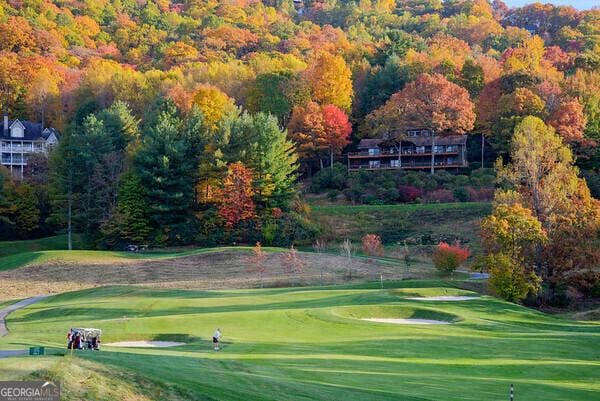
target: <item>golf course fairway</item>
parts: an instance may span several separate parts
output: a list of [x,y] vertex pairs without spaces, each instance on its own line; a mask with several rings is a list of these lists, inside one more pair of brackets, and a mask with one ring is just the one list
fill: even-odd
[[[55,295],[11,314],[7,318],[9,334],[0,339],[0,350],[17,349],[35,345],[45,345],[50,355],[39,357],[22,356],[0,360],[0,380],[33,377],[54,378],[57,374],[67,399],[77,399],[73,394],[81,390],[56,368],[75,364],[94,371],[95,377],[105,372],[128,372],[133,379],[168,385],[164,394],[182,394],[179,399],[216,400],[362,400],[466,401],[507,400],[510,383],[515,385],[516,399],[526,401],[588,401],[600,399],[600,323],[570,321],[550,316],[487,296],[466,301],[446,302],[409,299],[419,297],[479,295],[449,287],[442,281],[409,281],[385,284],[390,288],[379,289],[372,285],[338,287],[211,291],[160,290],[142,287],[105,287]],[[66,349],[66,332],[71,327],[91,327],[103,329],[102,342],[135,341],[176,341],[186,345],[170,348],[130,348],[102,347],[101,352],[77,351],[70,357]],[[450,323],[437,325],[388,324],[362,320],[368,318],[391,319],[431,319]],[[211,336],[218,326],[223,334],[223,348],[218,352],[212,351]],[[85,394],[85,400],[101,399],[97,392]],[[100,380],[101,386],[116,387],[114,383]]]

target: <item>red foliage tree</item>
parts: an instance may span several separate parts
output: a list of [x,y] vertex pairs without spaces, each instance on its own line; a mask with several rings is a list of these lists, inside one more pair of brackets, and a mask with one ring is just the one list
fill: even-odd
[[253,171],[240,162],[229,164],[227,175],[223,181],[220,193],[221,203],[218,209],[218,213],[225,221],[226,228],[232,228],[241,221],[256,217],[255,210],[255,204],[253,199],[254,191],[252,184],[253,180]]
[[339,154],[349,142],[349,137],[352,131],[352,127],[348,117],[341,109],[334,105],[324,105],[321,111],[323,118],[324,135],[323,142],[329,147],[330,159],[330,166],[333,166],[333,160],[334,154]]
[[469,248],[461,247],[460,243],[456,242],[451,245],[445,242],[440,242],[434,252],[432,258],[435,266],[438,270],[446,272],[452,272],[458,268],[463,263],[467,260],[470,255]]

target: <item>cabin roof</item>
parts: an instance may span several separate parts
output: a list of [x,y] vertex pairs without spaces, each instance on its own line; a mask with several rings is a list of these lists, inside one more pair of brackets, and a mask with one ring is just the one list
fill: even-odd
[[[441,136],[435,136],[435,145],[466,145],[466,135],[447,135]],[[431,137],[408,137],[403,140],[403,143],[411,143],[417,146],[430,146],[432,141],[431,142]],[[358,145],[358,149],[364,149],[377,148],[384,140],[376,138],[371,139],[362,139]]]

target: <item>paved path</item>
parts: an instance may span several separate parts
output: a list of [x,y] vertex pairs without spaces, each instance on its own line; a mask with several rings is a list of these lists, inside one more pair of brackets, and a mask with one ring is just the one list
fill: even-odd
[[[23,308],[41,300],[47,298],[47,296],[39,296],[35,297],[29,298],[10,305],[4,308],[0,309],[0,337],[5,336],[8,332],[5,321],[6,316],[10,313],[16,310]],[[0,350],[0,359],[15,356],[28,354],[28,350]]]
[[28,350],[8,350],[4,351],[0,351],[0,359],[9,357],[22,355],[26,355],[28,354]]
[[47,298],[47,296],[39,296],[35,297],[29,298],[10,305],[4,308],[0,309],[0,337],[5,336],[8,332],[5,321],[6,316],[10,313],[16,310],[23,308],[41,300]]

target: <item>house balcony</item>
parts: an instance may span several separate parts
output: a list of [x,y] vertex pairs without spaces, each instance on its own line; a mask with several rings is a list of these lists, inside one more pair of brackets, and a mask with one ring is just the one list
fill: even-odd
[[[431,162],[409,161],[399,165],[396,163],[358,164],[349,164],[348,168],[350,171],[367,170],[417,170],[421,169],[426,170],[431,168]],[[440,161],[436,161],[434,165],[434,169],[463,168],[468,167],[466,162],[455,161],[451,162]]]
[[1,164],[4,165],[11,166],[9,165],[16,166],[24,166],[27,164],[25,158],[14,158],[13,156],[13,159],[3,157],[1,160]]
[[[347,154],[349,159],[358,159],[381,158],[398,158],[398,152],[394,150],[392,151],[383,152],[375,153],[366,151],[360,152],[350,152]],[[417,151],[413,149],[403,149],[401,156],[431,156],[432,154],[430,149],[423,151]],[[446,155],[450,155],[450,156],[459,154],[459,147],[454,149],[441,151],[437,150],[433,153],[440,156]]]
[[43,150],[44,149],[40,146],[36,146],[34,148],[31,144],[22,146],[20,145],[11,145],[3,144],[0,148],[1,151],[6,152],[21,153],[42,152]]

